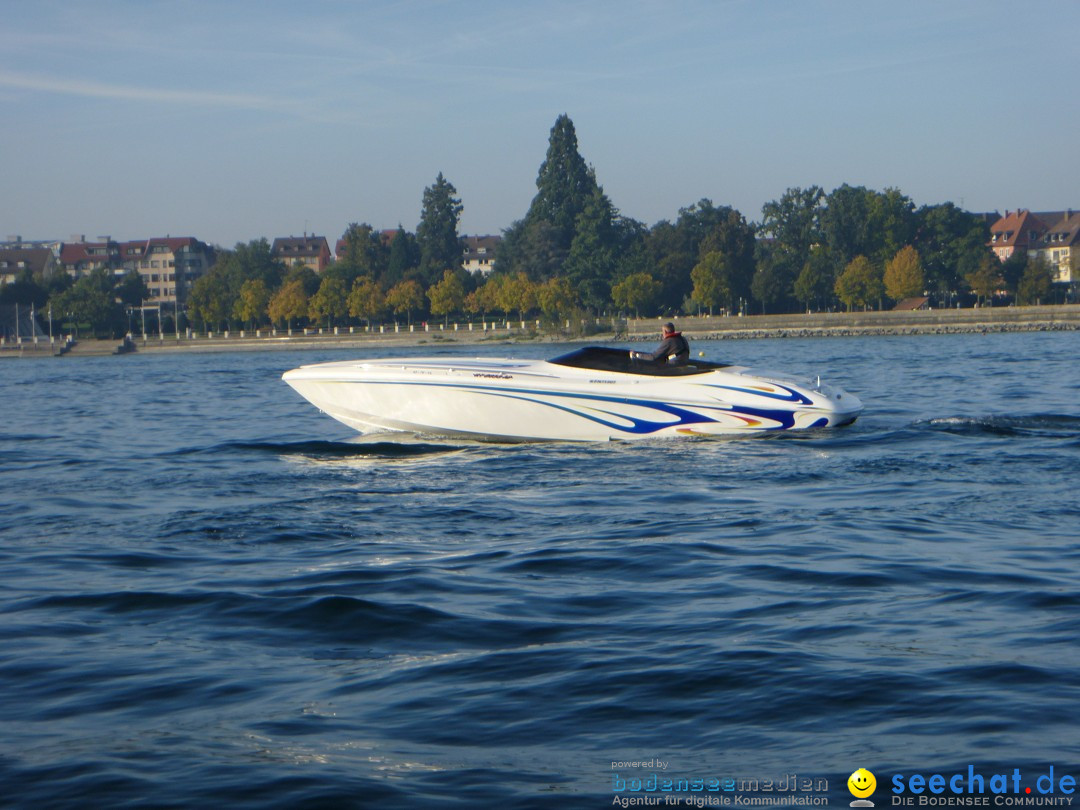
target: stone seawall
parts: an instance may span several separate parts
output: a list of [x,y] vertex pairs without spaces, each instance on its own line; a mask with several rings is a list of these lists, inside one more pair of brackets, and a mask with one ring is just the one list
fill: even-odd
[[[1080,305],[986,308],[905,312],[822,313],[795,315],[766,315],[671,318],[693,340],[829,337],[881,335],[911,335],[1080,330]],[[525,328],[474,330],[439,329],[429,332],[372,333],[245,337],[174,337],[135,339],[137,353],[203,352],[353,348],[376,349],[426,345],[437,346],[529,342],[649,342],[658,339],[661,324],[669,318],[633,319],[618,324],[602,318],[588,337]],[[120,340],[81,340],[65,356],[86,356],[114,354]],[[0,346],[0,357],[48,357],[56,351],[45,341],[36,346],[28,344]]]

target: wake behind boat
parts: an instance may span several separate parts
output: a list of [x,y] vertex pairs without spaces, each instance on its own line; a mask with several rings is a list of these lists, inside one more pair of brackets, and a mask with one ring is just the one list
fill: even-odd
[[388,430],[489,440],[558,440],[581,441],[742,434],[841,426],[854,422],[863,408],[858,398],[836,387],[757,374],[749,368],[696,360],[680,367],[632,360],[627,350],[588,346],[550,360],[411,358],[332,362],[305,366],[285,372],[282,379],[323,412],[361,432]]

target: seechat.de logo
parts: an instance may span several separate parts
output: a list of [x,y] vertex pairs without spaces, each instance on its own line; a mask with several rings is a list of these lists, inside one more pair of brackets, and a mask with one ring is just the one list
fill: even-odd
[[873,773],[864,768],[860,768],[851,774],[847,782],[849,790],[856,799],[850,803],[850,807],[874,807],[874,803],[866,799],[874,793],[876,786],[876,779]]

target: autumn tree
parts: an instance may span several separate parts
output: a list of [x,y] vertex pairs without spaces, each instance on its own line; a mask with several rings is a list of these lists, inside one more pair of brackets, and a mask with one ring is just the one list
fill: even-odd
[[884,270],[883,279],[886,295],[890,298],[897,301],[919,295],[924,291],[925,281],[920,256],[914,247],[908,245],[903,248],[889,261]]
[[442,279],[428,289],[427,296],[430,301],[430,310],[433,316],[444,316],[444,322],[448,315],[462,310],[465,297],[464,285],[458,273],[453,270],[446,269]]
[[344,279],[334,276],[325,276],[316,292],[309,300],[309,317],[313,323],[322,318],[326,319],[328,327],[332,326],[333,320],[343,318],[348,314],[348,306],[347,301],[348,291]]
[[234,306],[233,315],[237,320],[255,327],[267,316],[268,307],[270,299],[270,293],[262,277],[245,280],[242,285]]
[[464,304],[465,312],[472,314],[485,315],[499,309],[498,294],[500,286],[507,277],[500,275],[490,275],[485,282],[467,295]]
[[292,321],[306,316],[308,312],[308,298],[302,279],[296,278],[286,282],[281,287],[271,298],[268,305],[268,313],[272,322],[286,325],[291,332]]
[[523,271],[512,276],[503,278],[496,295],[496,299],[500,309],[508,315],[513,311],[517,310],[519,320],[523,320],[526,313],[534,308],[537,303],[537,291],[536,286]]
[[424,296],[423,289],[417,281],[411,279],[397,283],[387,291],[385,300],[388,307],[396,314],[407,314],[408,321],[411,325],[411,312],[422,308],[424,304]]
[[386,310],[386,301],[381,289],[375,281],[369,278],[362,277],[355,280],[347,298],[348,311],[350,316],[366,320],[369,326]]
[[577,298],[569,280],[565,278],[553,278],[536,287],[536,301],[541,310],[547,318],[553,321],[560,320],[573,311],[577,303]]
[[850,262],[835,282],[835,293],[850,311],[858,307],[866,309],[875,301],[879,301],[884,293],[884,286],[879,273],[866,256],[858,255]]

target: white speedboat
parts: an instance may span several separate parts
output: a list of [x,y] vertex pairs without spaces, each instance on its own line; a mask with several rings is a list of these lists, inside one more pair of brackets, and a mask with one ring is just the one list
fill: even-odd
[[699,361],[676,367],[631,359],[627,350],[588,346],[547,361],[521,359],[409,358],[332,362],[305,366],[285,372],[283,379],[301,395],[330,416],[361,432],[388,430],[492,440],[550,440],[597,441],[755,433],[840,426],[853,422],[863,409],[859,398],[818,381],[800,382],[773,375],[758,375],[749,368]]

